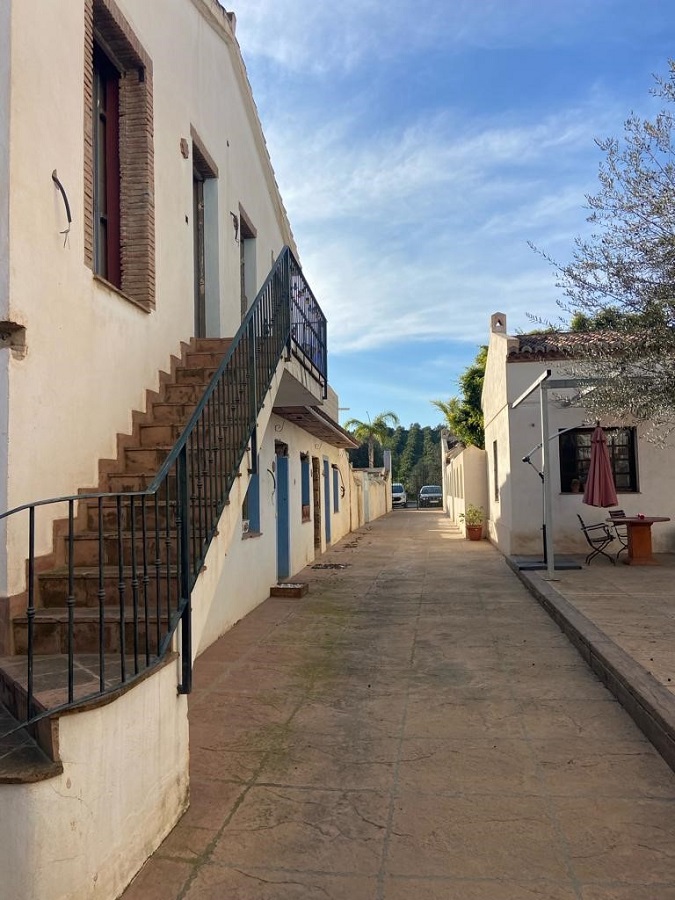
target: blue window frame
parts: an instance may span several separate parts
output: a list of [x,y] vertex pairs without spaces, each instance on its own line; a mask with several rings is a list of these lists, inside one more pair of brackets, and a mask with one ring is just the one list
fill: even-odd
[[336,514],[339,512],[339,471],[337,466],[333,465],[332,469],[333,479],[333,510]]
[[300,460],[301,464],[301,492],[302,522],[308,522],[311,518],[311,505],[310,482],[310,462],[309,455],[305,454],[301,454]]

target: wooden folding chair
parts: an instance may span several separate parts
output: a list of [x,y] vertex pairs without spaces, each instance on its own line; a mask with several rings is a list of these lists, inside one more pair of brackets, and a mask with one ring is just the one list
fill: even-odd
[[612,564],[615,564],[615,559],[605,552],[605,548],[609,546],[615,539],[614,535],[605,523],[600,523],[592,525],[586,525],[581,516],[577,514],[583,532],[586,540],[592,549],[584,561],[588,566],[594,558],[599,555],[605,556]]

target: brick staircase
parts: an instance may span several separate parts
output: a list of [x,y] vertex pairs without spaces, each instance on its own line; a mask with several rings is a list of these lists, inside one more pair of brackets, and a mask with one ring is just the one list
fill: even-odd
[[[39,708],[41,693],[49,694],[49,707],[55,706],[54,691],[65,692],[63,677],[63,655],[68,653],[68,633],[72,616],[73,652],[76,656],[75,696],[86,696],[101,678],[108,687],[120,681],[120,666],[135,674],[157,657],[160,641],[159,623],[171,617],[170,596],[175,596],[178,548],[174,521],[176,489],[175,479],[168,481],[152,503],[120,498],[87,499],[79,502],[71,540],[68,536],[68,521],[55,522],[53,552],[35,560],[35,605],[32,641],[39,679],[35,686],[35,700]],[[146,413],[135,413],[132,435],[119,435],[117,459],[99,462],[99,486],[80,493],[141,491],[149,486],[180,435],[232,341],[225,339],[194,339],[156,392],[148,392]],[[0,667],[10,678],[3,679],[0,670],[0,700],[22,715],[20,693],[27,650],[29,617],[25,612],[12,619],[11,645],[16,659],[0,658]],[[75,566],[69,571],[70,552]],[[103,659],[104,676],[98,664]],[[123,615],[126,627],[119,626]]]

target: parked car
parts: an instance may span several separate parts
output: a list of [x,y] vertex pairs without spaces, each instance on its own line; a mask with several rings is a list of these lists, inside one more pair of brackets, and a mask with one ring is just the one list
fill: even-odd
[[418,508],[422,508],[435,506],[441,508],[443,503],[443,498],[442,487],[435,485],[423,485],[419,492],[418,501]]
[[392,483],[392,507],[401,507],[405,508],[407,504],[407,494],[403,484],[399,483]]

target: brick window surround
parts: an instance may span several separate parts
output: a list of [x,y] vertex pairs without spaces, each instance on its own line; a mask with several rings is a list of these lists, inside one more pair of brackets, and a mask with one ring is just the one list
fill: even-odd
[[93,105],[94,89],[94,48],[95,44],[119,71],[119,253],[120,269],[118,283],[112,286],[148,312],[155,308],[155,245],[152,62],[119,9],[114,0],[85,0],[84,95],[84,262],[97,275],[94,257],[94,177],[95,173]]

